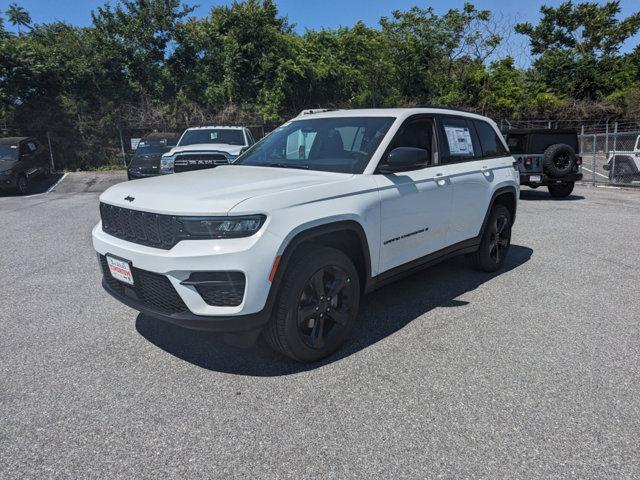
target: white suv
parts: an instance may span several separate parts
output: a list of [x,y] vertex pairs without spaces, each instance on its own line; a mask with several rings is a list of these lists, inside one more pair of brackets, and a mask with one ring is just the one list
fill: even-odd
[[462,112],[430,108],[334,111],[303,116],[282,125],[243,154],[233,165],[168,177],[157,177],[117,185],[102,193],[100,207],[102,221],[93,229],[93,242],[103,268],[103,287],[118,300],[145,314],[191,328],[225,332],[228,341],[255,340],[261,332],[273,348],[299,361],[315,361],[332,353],[344,342],[352,329],[362,295],[402,275],[458,254],[467,254],[478,268],[493,272],[501,267],[508,251],[519,191],[519,173],[495,124],[486,117]]
[[227,165],[231,163],[245,150],[255,143],[254,138],[248,128],[233,126],[206,126],[189,128],[182,134],[176,146],[161,156],[160,174],[168,174],[213,168],[219,165]]

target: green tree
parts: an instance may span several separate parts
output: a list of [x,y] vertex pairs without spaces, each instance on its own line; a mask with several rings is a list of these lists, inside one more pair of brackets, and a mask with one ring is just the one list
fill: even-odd
[[92,31],[98,55],[102,56],[104,61],[122,72],[125,72],[131,87],[138,94],[161,95],[165,84],[163,72],[168,46],[174,39],[179,23],[193,11],[192,7],[183,6],[180,0],[121,0],[114,9],[108,2],[92,13],[93,25]]
[[18,28],[19,35],[23,34],[21,33],[20,26],[28,28],[26,29],[31,29],[31,19],[30,15],[27,10],[15,3],[11,3],[6,13],[10,23]]
[[541,6],[542,19],[535,26],[528,22],[516,24],[516,31],[529,37],[532,53],[537,57],[533,66],[552,93],[560,95],[568,95],[578,99],[595,100],[607,95],[626,84],[633,73],[627,68],[628,64],[619,52],[624,42],[640,30],[640,12],[619,20],[620,2],[616,0],[601,4],[593,2],[574,3],[568,0],[557,7]]

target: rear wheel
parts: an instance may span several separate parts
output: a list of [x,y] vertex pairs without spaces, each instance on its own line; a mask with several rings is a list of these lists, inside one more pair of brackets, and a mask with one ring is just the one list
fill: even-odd
[[548,186],[548,190],[552,197],[557,198],[564,198],[569,196],[572,192],[574,188],[574,182],[568,182],[563,184],[551,185]]
[[17,180],[16,187],[17,192],[21,195],[24,195],[28,193],[29,189],[29,183],[27,178],[24,174],[19,176]]
[[488,272],[493,272],[501,268],[504,262],[510,246],[512,220],[510,211],[504,205],[495,205],[492,210],[482,236],[480,245],[477,251],[469,256],[474,268]]
[[304,247],[294,255],[284,275],[271,321],[265,328],[263,334],[269,345],[277,351],[300,362],[312,362],[320,360],[337,350],[350,334],[358,311],[360,296],[360,289],[358,272],[349,258],[339,250],[320,246]]

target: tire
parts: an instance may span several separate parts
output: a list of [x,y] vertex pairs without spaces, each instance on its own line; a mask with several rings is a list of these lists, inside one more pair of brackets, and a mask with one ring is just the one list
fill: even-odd
[[565,144],[556,144],[548,147],[543,154],[542,163],[544,171],[550,176],[556,178],[562,177],[572,172],[573,169],[576,163],[576,156],[573,148]]
[[[336,351],[350,335],[358,312],[360,297],[360,286],[358,273],[352,261],[341,251],[328,247],[311,245],[301,247],[294,255],[288,265],[279,289],[271,320],[264,329],[263,336],[269,345],[275,350],[299,362],[314,362],[326,357]],[[333,288],[335,295],[327,296]]]
[[16,190],[18,194],[22,195],[26,195],[29,191],[29,182],[27,178],[27,177],[23,174],[18,177],[18,178],[16,182]]
[[482,235],[481,242],[477,251],[470,255],[471,265],[476,269],[487,272],[494,272],[500,269],[504,263],[506,257],[510,246],[512,218],[510,211],[504,205],[496,205],[492,209]]
[[550,195],[555,198],[565,198],[569,196],[572,192],[574,188],[575,182],[567,182],[561,184],[553,185],[549,185],[548,188]]
[[620,163],[615,165],[615,171],[611,172],[611,179],[613,183],[630,183],[633,179],[635,175],[634,171],[628,163]]

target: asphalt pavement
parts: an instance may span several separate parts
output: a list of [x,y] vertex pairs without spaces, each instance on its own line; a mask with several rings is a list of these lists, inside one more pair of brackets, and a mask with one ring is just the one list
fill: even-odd
[[543,190],[523,190],[506,270],[490,275],[469,270],[462,259],[454,259],[366,296],[352,340],[337,354],[319,365],[299,365],[277,355],[261,344],[248,351],[227,346],[215,335],[181,329],[138,314],[102,292],[98,266],[89,235],[98,218],[98,192],[123,177],[109,174],[72,174],[50,192],[26,198],[0,197],[0,273],[2,293],[0,311],[0,479],[76,478],[258,478],[263,479],[378,478],[640,478],[640,273],[640,191],[579,187],[568,200],[552,200]]

